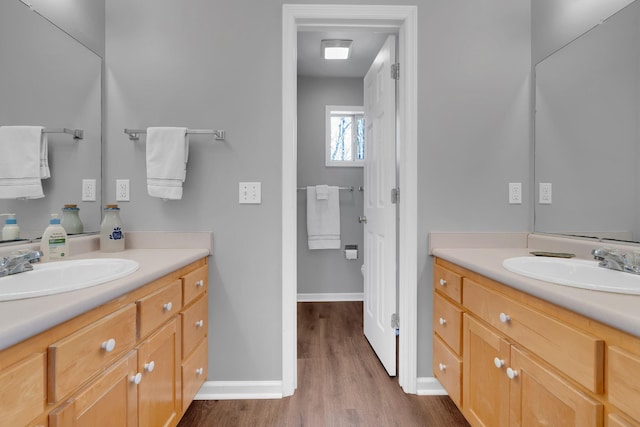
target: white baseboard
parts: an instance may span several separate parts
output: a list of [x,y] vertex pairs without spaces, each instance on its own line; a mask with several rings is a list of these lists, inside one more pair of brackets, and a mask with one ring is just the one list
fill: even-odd
[[206,381],[196,395],[194,400],[230,400],[253,399],[280,399],[283,397],[282,386],[282,381]]
[[364,301],[364,293],[297,293],[297,302],[332,302],[355,301]]
[[[254,399],[280,399],[283,397],[281,381],[206,381],[195,396],[195,400],[231,400]],[[433,395],[447,395],[446,391],[434,377],[421,377],[417,379],[417,390],[416,394],[424,396]]]
[[425,396],[428,395],[446,395],[448,394],[438,381],[433,377],[419,377],[417,380],[417,390],[416,394]]

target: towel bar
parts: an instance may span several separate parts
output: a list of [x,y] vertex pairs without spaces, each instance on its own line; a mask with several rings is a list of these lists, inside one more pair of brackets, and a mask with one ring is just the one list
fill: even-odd
[[[213,134],[216,140],[225,140],[225,130],[195,129],[188,129],[187,134]],[[124,133],[129,135],[129,139],[132,141],[138,141],[140,137],[140,134],[145,134],[147,133],[146,129],[131,129],[125,128]]]
[[[346,187],[339,187],[339,190],[347,190],[351,192],[355,191],[354,190],[354,186],[350,186]],[[296,189],[299,191],[305,190],[309,187],[300,187]],[[362,187],[359,187],[359,191],[362,191]]]
[[60,129],[44,129],[43,132],[46,133],[64,133],[72,135],[75,140],[82,140],[84,136],[84,131],[81,129],[73,129],[64,128]]

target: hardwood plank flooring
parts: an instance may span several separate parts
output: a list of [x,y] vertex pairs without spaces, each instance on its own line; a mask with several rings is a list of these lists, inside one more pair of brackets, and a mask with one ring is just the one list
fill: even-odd
[[304,427],[347,426],[456,427],[469,425],[451,400],[445,396],[418,396],[405,394],[399,386],[396,378],[389,377],[362,332],[362,302],[325,302],[321,303],[298,303],[298,387],[294,395],[283,399],[265,400],[240,400],[194,401],[181,421],[178,427],[220,426],[225,427],[262,426],[266,427],[277,426]]

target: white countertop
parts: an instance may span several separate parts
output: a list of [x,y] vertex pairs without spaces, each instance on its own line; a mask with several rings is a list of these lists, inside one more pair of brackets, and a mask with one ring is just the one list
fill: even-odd
[[529,278],[506,270],[502,265],[503,260],[510,257],[527,256],[534,248],[433,248],[432,253],[436,256],[483,275],[511,287],[540,298],[636,336],[640,337],[640,296],[636,295],[616,294],[570,287]]
[[69,258],[72,259],[101,258],[121,258],[135,260],[140,264],[139,269],[128,276],[99,285],[75,291],[34,298],[0,302],[0,350],[6,348],[107,302],[202,258],[211,255],[210,248],[155,249],[128,249],[122,252],[112,253],[105,253],[98,251],[88,251]]

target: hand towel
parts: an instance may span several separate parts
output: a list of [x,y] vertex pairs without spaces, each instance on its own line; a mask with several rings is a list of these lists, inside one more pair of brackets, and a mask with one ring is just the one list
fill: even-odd
[[40,126],[0,126],[0,199],[35,199],[44,197],[41,180],[50,177],[48,161],[47,135],[43,132],[44,128]]
[[185,180],[189,145],[186,127],[149,127],[147,131],[146,156],[148,195],[170,200],[181,200],[183,192],[182,184]]
[[316,199],[319,200],[328,200],[329,196],[329,186],[327,185],[318,185],[315,187],[316,191]]
[[328,198],[319,200],[316,196],[316,187],[310,186],[307,189],[307,223],[308,245],[310,250],[321,249],[341,249],[340,224],[339,189],[336,185],[328,187]]

